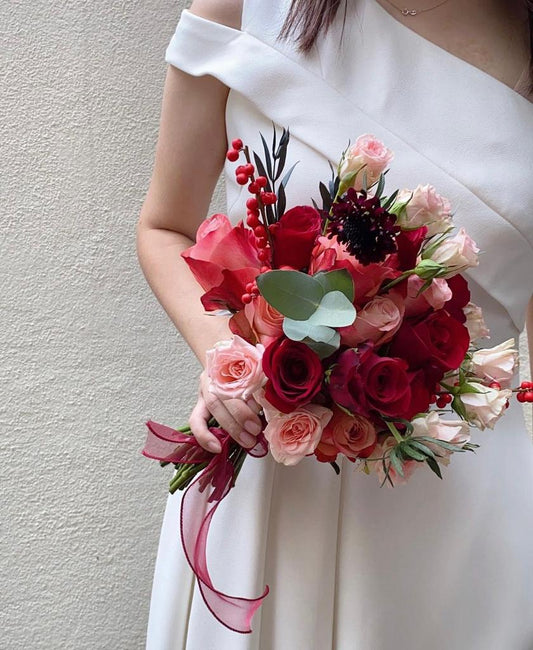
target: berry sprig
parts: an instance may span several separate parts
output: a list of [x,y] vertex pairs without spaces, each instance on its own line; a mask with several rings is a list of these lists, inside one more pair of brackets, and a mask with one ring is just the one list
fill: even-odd
[[533,382],[527,381],[523,381],[520,386],[517,390],[516,397],[517,395],[517,400],[521,403],[533,403]]

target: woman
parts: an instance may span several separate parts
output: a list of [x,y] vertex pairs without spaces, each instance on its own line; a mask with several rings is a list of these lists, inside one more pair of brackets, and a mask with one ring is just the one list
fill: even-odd
[[[529,174],[533,144],[533,109],[529,92],[529,39],[527,7],[522,0],[416,1],[415,12],[407,15],[387,0],[303,1],[292,4],[285,0],[209,0],[194,0],[189,12],[184,12],[167,52],[168,69],[154,172],[139,222],[138,249],[142,267],[155,294],[203,365],[207,348],[230,335],[224,318],[205,318],[199,298],[202,293],[179,254],[192,243],[224,163],[228,143],[237,136],[259,151],[258,132],[271,133],[271,122],[292,129],[288,165],[300,160],[288,188],[288,204],[306,204],[347,142],[363,133],[374,133],[396,153],[387,181],[390,187],[409,187],[428,181],[452,201],[458,224],[465,226],[484,252],[481,265],[469,275],[474,301],[482,306],[495,343],[518,334],[529,310],[530,333],[533,329],[531,294],[533,271],[533,194]],[[163,527],[153,590],[147,648],[151,649],[380,650],[394,646],[403,650],[529,650],[533,648],[533,555],[529,550],[533,533],[533,448],[525,429],[521,407],[515,401],[498,427],[474,437],[482,446],[477,455],[454,458],[442,483],[429,472],[417,472],[406,486],[389,491],[345,464],[339,478],[315,461],[287,468],[266,460],[247,460],[234,490],[217,511],[209,542],[212,578],[226,592],[256,597],[267,582],[272,590],[254,620],[252,635],[238,635],[222,627],[206,610],[178,544],[179,494],[170,498]],[[216,441],[204,424],[211,413],[242,446],[251,447],[260,425],[255,402],[222,404],[210,396],[202,373],[198,400],[189,421],[201,445],[216,452]],[[246,194],[234,183],[232,167],[227,167],[228,214],[234,222],[244,216]]]

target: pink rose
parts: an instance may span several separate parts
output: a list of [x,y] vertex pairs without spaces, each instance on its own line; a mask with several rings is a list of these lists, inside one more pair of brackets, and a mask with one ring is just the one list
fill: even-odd
[[408,279],[407,284],[407,295],[405,301],[405,310],[406,316],[411,317],[417,316],[427,312],[431,309],[436,310],[442,309],[446,303],[452,298],[452,292],[446,280],[442,278],[437,278],[433,279],[429,287],[420,294],[420,290],[425,282],[419,277],[415,275],[411,275]]
[[451,206],[449,200],[438,194],[433,186],[429,185],[418,185],[416,189],[412,191],[407,189],[401,190],[398,195],[396,200],[396,204],[408,202],[404,209],[400,211],[398,218],[398,224],[403,228],[417,228],[421,226],[427,226],[429,236],[446,231],[451,225]]
[[332,410],[315,404],[307,404],[296,409],[288,414],[273,411],[273,409],[265,410],[268,423],[264,431],[265,437],[269,443],[271,454],[276,461],[285,465],[294,465],[301,461],[303,457],[313,453],[319,442],[324,428],[332,417]]
[[247,400],[251,394],[260,388],[266,379],[262,370],[262,358],[264,350],[264,346],[260,344],[254,346],[235,334],[231,340],[218,342],[214,347],[206,352],[206,370],[210,380],[209,390],[222,400],[233,399],[239,399]]
[[492,348],[480,349],[473,353],[472,358],[472,369],[476,376],[483,380],[499,382],[504,387],[509,387],[518,363],[518,352],[514,347],[515,343],[514,339],[510,339]]
[[[438,413],[433,411],[425,416],[417,417],[412,420],[413,430],[413,436],[422,436],[429,437],[462,447],[470,440],[470,428],[467,422],[460,420],[449,420],[441,419]],[[423,443],[428,445],[438,458],[438,461],[446,467],[449,463],[449,458],[452,452],[441,447],[430,443]]]
[[403,302],[399,296],[392,291],[386,296],[376,296],[365,305],[362,309],[358,311],[356,319],[350,327],[337,328],[341,335],[341,343],[350,347],[355,347],[363,341],[370,340],[379,346],[390,340],[401,325],[404,311]]
[[448,276],[455,275],[468,268],[478,266],[479,262],[478,256],[479,250],[474,241],[469,237],[464,228],[461,228],[459,232],[455,236],[446,238],[431,255],[431,259],[448,269]]
[[389,163],[393,158],[393,152],[386,147],[383,143],[374,136],[370,134],[365,134],[358,137],[355,143],[346,153],[344,158],[341,162],[339,172],[341,179],[351,172],[358,172],[350,185],[359,191],[363,186],[363,173],[366,172],[367,178],[367,186],[369,187],[377,181],[380,175],[387,167]]
[[475,393],[463,393],[460,397],[466,411],[467,420],[473,425],[482,430],[486,428],[493,429],[497,421],[505,411],[508,400],[512,397],[512,391],[509,389],[497,390],[475,383],[475,387],[483,392]]
[[490,334],[489,330],[486,326],[481,308],[470,301],[463,309],[466,319],[465,325],[469,332],[471,341],[473,342],[483,338],[490,338],[489,334]]
[[283,324],[284,316],[274,308],[260,295],[245,306],[244,312],[257,337],[265,347],[283,334]]

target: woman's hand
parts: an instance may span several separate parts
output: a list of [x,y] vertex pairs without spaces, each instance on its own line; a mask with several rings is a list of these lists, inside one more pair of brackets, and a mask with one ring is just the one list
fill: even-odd
[[214,453],[220,452],[221,448],[220,444],[216,437],[208,430],[207,423],[210,418],[214,417],[222,428],[237,442],[243,447],[252,448],[256,443],[256,436],[262,431],[262,423],[258,416],[261,408],[252,397],[246,402],[240,399],[231,399],[222,401],[209,390],[209,379],[204,369],[200,377],[198,400],[190,415],[189,424],[193,434],[203,448]]

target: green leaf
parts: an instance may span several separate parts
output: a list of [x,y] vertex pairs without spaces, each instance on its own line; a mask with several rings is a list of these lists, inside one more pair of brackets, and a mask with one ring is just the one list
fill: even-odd
[[313,276],[322,286],[325,294],[331,291],[341,291],[351,303],[354,299],[354,285],[353,280],[349,272],[345,269],[341,269],[337,270],[324,272],[318,272]]
[[292,174],[292,173],[299,161],[298,161],[292,165],[283,178],[280,183],[285,188],[287,184]]
[[396,198],[399,192],[397,189],[387,200],[382,206],[385,210],[390,211],[390,209]]
[[268,173],[268,177],[271,181],[272,179],[272,165],[270,153],[268,146],[264,137],[260,132],[260,135],[263,145],[265,156],[265,162],[267,169]]
[[274,270],[257,276],[257,285],[261,294],[269,304],[285,316],[295,320],[307,320],[317,309],[324,294],[321,284],[311,276],[299,271],[292,271]]
[[402,463],[397,456],[398,450],[397,448],[393,448],[391,452],[389,457],[392,465],[396,472],[402,477],[404,477],[404,474],[403,467]]
[[315,325],[308,320],[304,321],[291,319],[286,317],[283,322],[283,330],[285,335],[290,339],[296,341],[302,341],[307,338],[317,342],[332,344],[336,337],[337,332],[330,327],[323,325]]
[[375,196],[380,199],[383,192],[385,184],[385,179],[383,174],[380,174],[379,181],[377,187],[375,191]]
[[412,447],[406,442],[402,448],[404,453],[415,460],[420,461],[425,461],[427,457]]
[[356,311],[353,305],[344,294],[339,291],[332,291],[325,294],[322,298],[315,312],[309,317],[308,322],[312,325],[334,327],[345,327],[351,325],[354,321],[356,317]]
[[318,342],[311,339],[304,339],[302,342],[306,344],[309,348],[313,350],[321,360],[325,359],[331,356],[339,348],[340,344],[340,335],[335,331],[335,337],[332,343]]
[[425,445],[421,443],[416,439],[410,439],[409,442],[410,445],[418,449],[422,452],[427,456],[431,458],[435,458],[435,454],[434,453],[430,448]]
[[433,458],[427,458],[426,461],[431,470],[441,479],[443,478],[441,472],[438,462]]

